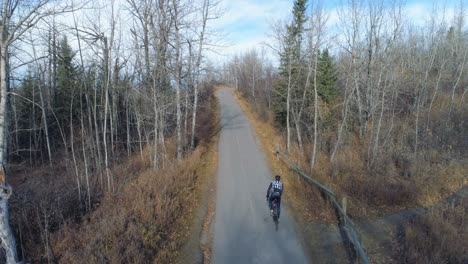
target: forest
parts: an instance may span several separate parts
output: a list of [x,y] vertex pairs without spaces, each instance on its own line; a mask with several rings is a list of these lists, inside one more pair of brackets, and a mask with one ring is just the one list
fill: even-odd
[[[33,0],[2,0],[0,4],[0,220],[0,263],[184,263],[194,263],[184,249],[191,236],[199,231],[196,223],[199,211],[207,210],[207,217],[214,215],[206,198],[215,182],[218,134],[222,131],[217,90],[229,86],[258,123],[272,131],[266,139],[289,155],[310,175],[349,200],[349,214],[357,221],[418,208],[431,208],[413,217],[397,232],[389,263],[466,263],[468,198],[450,199],[465,188],[468,181],[468,78],[467,72],[468,36],[466,5],[461,0],[451,14],[435,2],[429,21],[416,24],[408,14],[404,1],[386,1],[348,0],[337,8],[338,19],[332,26],[330,16],[320,1],[294,0],[282,18],[276,18],[267,34],[273,39],[254,48],[225,56],[216,63],[210,58],[224,47],[220,43],[221,34],[214,29],[220,18],[229,15],[222,7],[222,1],[208,0]],[[302,193],[298,208],[293,200],[292,209],[305,208],[326,222],[334,213],[313,201],[321,199],[319,194],[303,181],[286,181],[291,192]]]
[[[9,0],[1,2],[1,61],[0,159],[3,165],[1,187],[1,235],[4,261],[11,264],[21,260],[33,263],[84,263],[109,261],[113,262],[144,263],[151,259],[165,259],[163,249],[172,246],[168,237],[173,231],[167,227],[182,214],[187,193],[196,183],[196,164],[204,159],[200,146],[207,143],[213,135],[215,109],[211,89],[215,79],[213,66],[206,63],[205,52],[214,37],[208,25],[219,17],[217,3],[209,0],[195,1],[140,0],[117,1],[38,1]],[[150,185],[154,180],[163,183]],[[149,197],[140,197],[143,192]],[[84,254],[90,258],[80,258]]]

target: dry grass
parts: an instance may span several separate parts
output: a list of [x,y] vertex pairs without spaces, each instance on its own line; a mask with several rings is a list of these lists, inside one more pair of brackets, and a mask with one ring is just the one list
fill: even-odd
[[[340,194],[348,196],[350,202],[350,213],[356,216],[380,215],[418,206],[428,206],[444,199],[460,189],[468,183],[468,163],[462,159],[468,154],[465,147],[456,146],[467,144],[466,133],[468,122],[462,122],[468,113],[466,109],[454,107],[451,119],[447,121],[447,111],[442,111],[441,107],[447,110],[449,98],[440,96],[429,117],[429,127],[420,137],[420,150],[416,156],[411,145],[414,140],[413,130],[411,118],[396,117],[394,131],[400,131],[395,138],[390,138],[386,147],[373,155],[375,159],[373,163],[369,168],[368,159],[369,138],[360,139],[352,133],[347,133],[333,163],[330,162],[329,154],[319,149],[315,169],[311,173],[307,161],[310,160],[311,144],[305,143],[303,151],[299,151],[294,143],[290,155],[304,170],[322,183],[329,184]],[[285,174],[289,171],[287,167],[279,167],[278,162],[274,161],[273,149],[277,145],[284,149],[284,137],[273,123],[271,115],[265,114],[257,108],[253,109],[250,104],[239,94],[235,94],[237,99],[251,121],[269,156],[273,171]],[[334,138],[325,130],[322,136],[326,139]]]
[[433,209],[428,212],[413,218],[408,225],[400,229],[398,235],[398,243],[395,244],[394,259],[400,263],[425,263],[429,264],[448,263],[468,263],[468,256],[467,252],[468,244],[468,220],[467,216],[468,210],[468,199],[466,198],[456,204],[445,206],[443,208]]
[[[400,132],[390,139],[386,148],[379,150],[372,165],[368,167],[368,138],[359,139],[352,133],[347,133],[332,165],[328,153],[319,150],[315,169],[312,173],[307,169],[311,145],[305,144],[303,152],[300,153],[295,145],[289,156],[309,174],[323,183],[330,184],[337,194],[348,196],[348,212],[352,217],[359,218],[375,217],[419,207],[428,207],[445,200],[468,184],[467,143],[466,137],[467,125],[466,119],[468,110],[454,108],[450,122],[447,121],[447,111],[441,111],[443,107],[447,110],[447,104],[435,104],[430,116],[430,129],[423,131],[420,137],[420,147],[417,156],[413,152],[414,132],[412,117],[398,117],[395,121],[395,130]],[[457,206],[433,210],[429,213],[413,218],[408,226],[401,222],[400,239],[395,243],[396,251],[394,259],[398,263],[468,263],[468,256],[466,252],[468,238],[466,214],[468,201],[466,199]],[[305,186],[309,184],[297,179],[288,167],[276,160],[273,150],[277,144],[284,150],[284,137],[268,116],[257,109],[253,109],[243,97],[236,93],[237,99],[256,131],[264,147],[273,172],[289,176],[284,177],[287,185],[292,185],[294,194],[287,191],[286,195],[302,219],[309,221],[327,221],[331,213],[323,213],[323,217],[318,213],[330,208],[316,203],[322,199],[310,198],[314,190]],[[336,139],[324,129],[322,139],[328,140],[327,144],[335,144]],[[382,252],[384,256],[390,252]]]
[[[14,190],[14,194],[10,201],[11,224],[18,240],[19,250],[19,255],[22,259],[26,259],[35,263],[43,263],[53,259],[53,253],[51,250],[49,240],[51,234],[59,229],[63,226],[65,221],[74,223],[80,221],[85,212],[84,203],[79,200],[75,174],[72,162],[65,158],[55,159],[52,166],[47,165],[32,169],[19,166],[11,170],[11,180]],[[91,199],[93,207],[98,205],[99,201],[102,197],[98,184],[93,184],[91,190]],[[98,178],[96,175],[93,182],[98,182]],[[85,195],[83,188],[82,195]]]
[[12,200],[12,223],[19,239],[18,243],[23,250],[19,252],[25,260],[38,263],[173,263],[190,234],[194,215],[200,205],[200,201],[206,186],[213,180],[217,162],[216,144],[217,120],[217,103],[212,93],[208,93],[203,107],[209,111],[200,111],[199,120],[201,125],[197,127],[196,150],[180,161],[176,161],[173,147],[174,139],[168,138],[166,156],[161,158],[161,167],[156,173],[151,166],[150,146],[146,148],[142,156],[138,153],[128,159],[123,159],[111,168],[116,192],[104,194],[99,190],[99,175],[92,175],[93,211],[87,212],[79,205],[84,203],[78,200],[73,166],[65,157],[54,164],[52,168],[45,166],[31,171],[26,169],[12,178],[15,185],[15,196]]
[[211,247],[210,230],[215,214],[214,202],[210,202],[209,206],[208,204],[208,209],[207,214],[203,222],[203,228],[202,232],[204,233],[206,237],[206,241],[202,241],[201,247],[203,256],[203,264],[207,264],[211,263],[212,250]]
[[174,259],[184,237],[188,236],[187,231],[177,227],[190,227],[190,219],[187,212],[191,212],[196,206],[192,200],[196,194],[197,182],[206,172],[206,167],[211,167],[206,163],[211,163],[212,156],[208,154],[206,148],[200,147],[189,157],[179,162],[174,162],[156,173],[149,167],[136,178],[125,185],[120,192],[106,197],[99,208],[86,219],[84,225],[77,226],[72,224],[68,225],[53,236],[53,248],[59,263],[148,263],[149,260],[154,259],[154,263],[167,263]]
[[[53,235],[53,250],[59,263],[170,263],[176,260],[184,243],[191,234],[191,226],[202,196],[201,192],[211,180],[215,172],[217,161],[217,154],[215,150],[216,141],[206,138],[197,141],[205,143],[197,147],[195,151],[180,161],[172,160],[166,161],[166,166],[156,172],[148,166],[131,180],[125,182],[116,194],[106,196],[99,208],[88,217],[83,224],[79,225],[70,224]],[[200,115],[200,120],[210,124],[210,129],[206,125],[198,128],[205,132],[206,137],[212,137],[216,128],[216,103],[213,102],[211,114],[206,117]],[[119,171],[132,171],[134,163],[126,163]]]

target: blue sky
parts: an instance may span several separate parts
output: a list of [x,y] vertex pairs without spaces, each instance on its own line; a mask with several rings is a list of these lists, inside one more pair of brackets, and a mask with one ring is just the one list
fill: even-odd
[[[221,32],[224,46],[221,50],[225,58],[254,47],[258,48],[262,46],[261,43],[273,41],[268,36],[271,32],[271,25],[274,21],[287,19],[290,15],[292,7],[293,0],[222,0],[221,5],[225,12],[221,19],[214,23],[215,29]],[[446,5],[446,13],[449,17],[452,16],[456,6],[459,6],[460,0],[407,0],[406,3],[406,12],[409,18],[417,24],[423,24],[429,17],[433,9],[434,4],[438,6],[438,10],[442,13],[442,6]],[[328,26],[332,26],[338,21],[337,8],[348,0],[323,0],[325,10],[329,16]],[[464,4],[465,8],[468,6],[468,0],[461,0]]]

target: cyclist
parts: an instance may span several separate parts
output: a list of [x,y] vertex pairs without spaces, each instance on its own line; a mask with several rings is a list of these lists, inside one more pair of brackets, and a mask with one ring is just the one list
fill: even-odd
[[274,199],[277,199],[278,211],[278,218],[279,220],[280,212],[280,208],[281,198],[284,188],[283,184],[280,179],[282,178],[278,175],[275,176],[275,181],[271,182],[268,188],[266,197],[269,202],[270,213],[272,216],[273,212],[272,203]]

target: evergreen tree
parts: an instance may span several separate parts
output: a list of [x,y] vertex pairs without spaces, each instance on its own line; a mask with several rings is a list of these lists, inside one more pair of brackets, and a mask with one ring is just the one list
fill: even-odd
[[[305,73],[300,71],[307,67],[302,55],[302,46],[304,30],[304,24],[307,19],[306,15],[307,3],[308,0],[295,0],[292,11],[293,15],[293,21],[286,27],[287,33],[286,39],[284,41],[284,49],[280,55],[280,63],[279,70],[281,79],[274,85],[273,100],[273,110],[276,117],[276,121],[284,125],[286,122],[287,109],[286,104],[286,97],[288,86],[289,84],[293,98],[295,93],[299,95],[302,93],[301,89],[304,89],[305,79]],[[292,80],[291,84],[288,80]]]
[[293,24],[291,25],[289,30],[291,34],[291,36],[296,45],[294,50],[297,54],[299,60],[300,57],[301,47],[303,37],[304,29],[304,23],[305,23],[307,19],[305,14],[307,7],[307,1],[309,0],[295,0],[293,8]]
[[[66,124],[70,121],[71,107],[74,113],[78,113],[79,101],[78,97],[76,97],[77,79],[76,67],[73,64],[73,60],[74,54],[69,44],[66,36],[64,36],[61,42],[58,50],[57,71],[57,81],[56,79],[57,87],[55,92],[54,105],[54,110],[62,126]],[[73,105],[71,104],[73,99]],[[76,116],[73,113],[72,116]]]
[[[18,88],[18,93],[21,97],[16,99],[16,107],[17,129],[18,149],[26,149],[37,146],[29,146],[30,144],[31,133],[36,133],[36,129],[41,126],[41,109],[36,105],[40,105],[40,102],[38,89],[37,80],[34,79],[31,72],[28,73]],[[21,156],[21,153],[18,154]]]
[[318,65],[318,80],[319,78],[318,93],[319,95],[325,102],[330,103],[336,96],[336,87],[337,75],[335,65],[332,58],[329,54],[328,49],[325,49],[321,54],[319,58]]

